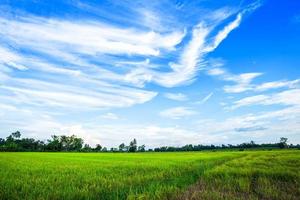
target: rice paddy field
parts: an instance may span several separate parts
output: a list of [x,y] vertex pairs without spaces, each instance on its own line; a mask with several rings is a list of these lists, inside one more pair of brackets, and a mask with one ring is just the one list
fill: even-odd
[[272,151],[215,152],[142,153],[0,153],[0,200],[27,199],[125,199],[256,199],[300,199],[300,150],[274,150]]

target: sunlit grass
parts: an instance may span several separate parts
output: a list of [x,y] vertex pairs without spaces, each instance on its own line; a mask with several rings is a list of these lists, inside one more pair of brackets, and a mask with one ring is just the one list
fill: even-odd
[[206,199],[239,198],[246,197],[250,199],[278,199],[285,197],[292,199],[299,195],[300,171],[300,151],[294,151],[270,151],[238,152],[214,152],[164,153],[46,153],[0,153],[0,199],[177,199],[193,199]]

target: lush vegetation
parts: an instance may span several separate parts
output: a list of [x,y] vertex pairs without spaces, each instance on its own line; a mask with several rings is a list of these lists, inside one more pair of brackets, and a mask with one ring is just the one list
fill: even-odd
[[0,153],[0,199],[6,200],[21,199],[295,199],[299,199],[300,193],[300,150],[273,150],[271,151],[231,151],[203,152],[141,153],[128,154],[120,153],[72,153],[6,152]]
[[98,144],[93,148],[88,144],[84,144],[84,140],[73,135],[69,136],[63,135],[58,136],[53,134],[46,142],[33,139],[35,138],[21,138],[21,134],[18,130],[10,135],[5,139],[0,138],[0,151],[39,151],[46,152],[44,151],[53,152],[109,152],[143,152],[147,151],[164,152],[187,151],[200,151],[205,150],[228,149],[238,149],[242,150],[247,149],[258,149],[265,148],[263,149],[278,148],[300,148],[300,145],[287,144],[287,138],[282,137],[278,143],[261,144],[257,144],[253,141],[246,143],[235,145],[230,144],[217,146],[218,145],[194,145],[190,144],[180,147],[165,146],[152,149],[146,149],[145,145],[137,146],[137,139],[133,139],[127,146],[125,143],[120,144],[117,148],[112,148],[108,149]]

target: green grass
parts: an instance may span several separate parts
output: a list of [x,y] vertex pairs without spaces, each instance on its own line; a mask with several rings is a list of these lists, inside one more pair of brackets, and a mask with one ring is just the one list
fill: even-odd
[[228,152],[207,152],[169,153],[49,153],[0,153],[0,199],[108,199],[298,199],[300,195],[300,151],[286,151],[260,151]]

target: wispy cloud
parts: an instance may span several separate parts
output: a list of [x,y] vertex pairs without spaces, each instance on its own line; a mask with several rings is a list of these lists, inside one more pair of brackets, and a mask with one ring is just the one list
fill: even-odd
[[258,131],[262,131],[267,129],[267,128],[260,126],[254,126],[250,127],[246,127],[240,128],[236,128],[235,131],[240,132],[247,132]]
[[163,118],[164,117],[174,119],[179,119],[193,115],[197,114],[197,112],[188,107],[173,107],[175,108],[171,108],[161,111],[160,114]]
[[[153,80],[159,84],[167,87],[171,87],[183,84],[192,80],[196,74],[199,69],[199,65],[203,62],[204,56],[208,53],[212,51],[226,38],[231,31],[238,27],[241,19],[241,14],[238,14],[236,19],[231,22],[220,31],[213,38],[209,38],[209,36],[214,29],[222,19],[217,20],[217,23],[209,26],[204,21],[195,26],[192,32],[192,38],[189,42],[185,47],[181,55],[178,63],[170,63],[170,66],[173,71],[168,73],[162,74],[155,74]],[[212,40],[214,42],[208,42]]]
[[94,55],[98,53],[113,54],[131,54],[155,56],[159,55],[161,49],[165,49],[172,50],[177,44],[181,42],[183,36],[184,36],[183,32],[175,32],[163,35],[155,32],[146,32],[138,30],[120,28],[94,21],[78,22],[52,19],[50,20],[44,18],[34,17],[25,17],[20,20],[0,18],[1,35],[15,44],[26,46],[32,49],[43,51],[54,49],[60,52],[75,53],[79,53],[87,55]]
[[212,92],[210,93],[202,99],[200,101],[194,102],[197,104],[203,104],[209,100],[213,95],[215,93]]
[[260,105],[268,105],[279,104],[289,106],[300,106],[300,89],[289,89],[291,90],[287,90],[268,95],[257,95],[244,98],[234,102],[233,104],[234,104],[232,108],[237,108],[245,106]]
[[184,101],[188,100],[188,97],[185,95],[181,93],[168,93],[164,94],[165,97],[172,100],[179,101]]
[[295,79],[297,80],[288,81],[282,80],[284,81],[278,81],[266,82],[255,86],[253,90],[258,91],[264,91],[272,89],[285,88],[294,88],[299,87],[300,83],[300,79]]
[[263,75],[262,73],[256,72],[248,73],[234,74],[221,67],[224,63],[214,64],[216,63],[213,64],[218,66],[216,67],[208,68],[207,71],[206,71],[208,75],[217,77],[218,78],[224,81],[235,83],[233,84],[224,86],[224,92],[229,93],[239,93],[251,90],[254,90],[254,84],[251,82],[256,78]]
[[109,112],[110,113],[107,113],[103,115],[101,115],[101,118],[111,120],[118,120],[119,118],[119,116],[113,113]]
[[[241,23],[242,14],[225,9],[216,12],[212,22],[208,23],[205,18],[193,28],[190,40],[183,41],[184,37],[188,34],[187,30],[174,30],[162,33],[149,30],[134,28],[126,28],[94,20],[78,21],[55,18],[51,19],[24,14],[17,17],[0,17],[0,35],[8,46],[1,46],[0,51],[2,68],[0,76],[8,80],[0,87],[2,91],[11,93],[11,97],[18,99],[18,103],[32,105],[71,108],[83,108],[78,105],[84,104],[88,108],[100,108],[125,107],[148,101],[156,96],[156,92],[136,88],[142,88],[146,82],[154,82],[162,86],[171,87],[190,82],[196,74],[206,54],[214,50],[228,35],[234,29]],[[160,56],[168,52],[177,51],[177,45],[181,45],[182,52],[177,52],[180,60],[169,63],[171,72],[162,72],[159,68],[160,64],[154,68],[141,66],[157,65],[149,59]],[[39,76],[27,78],[13,78],[14,70],[27,71],[34,74],[39,72]],[[226,25],[212,37],[211,34],[222,21],[236,14],[235,19]],[[151,22],[158,24],[159,20],[151,11],[144,10],[143,12]],[[166,94],[166,97],[175,100],[186,100],[183,95]],[[141,56],[145,62],[129,59]],[[123,56],[123,61],[116,60],[113,56]],[[97,63],[97,59],[104,57],[109,59],[102,59],[101,63]],[[123,70],[113,70],[115,66],[119,67]],[[26,48],[26,53],[20,50]],[[62,83],[63,78],[66,82]]]

